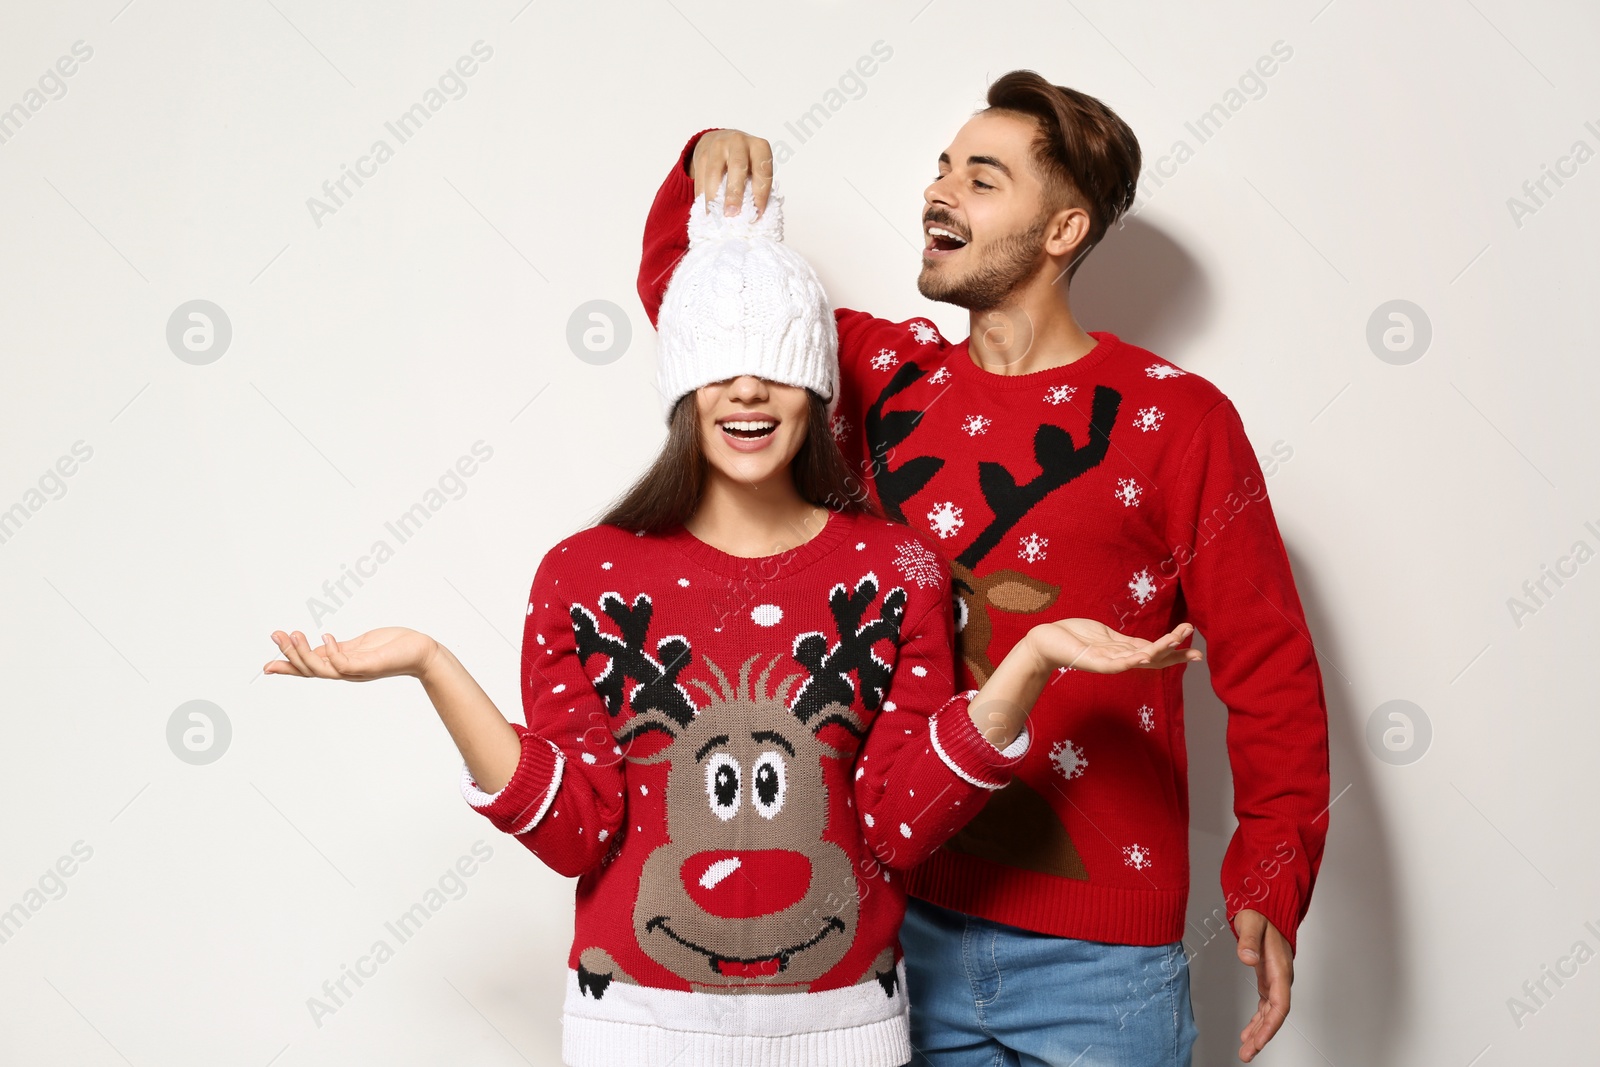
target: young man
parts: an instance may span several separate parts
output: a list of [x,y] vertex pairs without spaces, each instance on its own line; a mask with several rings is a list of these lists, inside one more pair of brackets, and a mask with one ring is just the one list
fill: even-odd
[[[952,344],[923,318],[893,323],[858,311],[837,310],[842,388],[833,428],[887,513],[934,535],[952,563],[963,682],[978,685],[1032,624],[1068,613],[1093,617],[1135,636],[1154,637],[1190,620],[1206,638],[1214,689],[1229,709],[1227,736],[1238,821],[1220,875],[1240,962],[1255,970],[1259,1007],[1240,1035],[1239,1059],[1250,1062],[1279,1029],[1289,1009],[1295,942],[1323,853],[1329,788],[1325,702],[1317,662],[1259,465],[1232,403],[1207,381],[1108,333],[1084,331],[1071,311],[1071,274],[1133,202],[1141,156],[1133,132],[1100,101],[1019,70],[993,83],[984,109],[957,130],[924,194],[921,294],[969,309],[970,339]],[[1107,678],[1061,671],[1031,711],[1032,752],[972,823],[910,876],[912,899],[902,933],[919,1061],[942,1067],[972,1064],[1188,1064],[1195,1035],[1182,939],[1188,890],[1188,802],[1180,672]],[[646,227],[639,293],[651,320],[686,241],[687,213],[725,177],[734,204],[748,180],[763,205],[773,180],[769,142],[737,131],[714,129],[692,137],[656,197]]]

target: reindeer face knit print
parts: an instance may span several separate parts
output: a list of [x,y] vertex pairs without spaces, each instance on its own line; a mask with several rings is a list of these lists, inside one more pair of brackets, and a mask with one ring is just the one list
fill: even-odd
[[527,609],[521,670],[525,713],[520,763],[502,791],[488,795],[464,772],[463,792],[474,807],[558,872],[579,878],[563,1027],[564,1059],[574,1067],[686,1064],[898,1067],[909,1059],[906,994],[896,935],[904,910],[903,872],[941,845],[1005,782],[1029,745],[1026,733],[1004,753],[983,738],[966,710],[974,691],[956,691],[950,570],[927,536],[879,518],[830,511],[820,532],[787,552],[755,559],[730,556],[679,528],[656,536],[599,525],[552,547],[537,569]]
[[[836,311],[842,379],[834,432],[887,514],[928,535],[953,568],[962,685],[979,685],[1030,627],[1064,617],[1086,617],[1150,640],[1189,620],[1205,639],[1211,685],[1228,710],[1227,741],[1238,822],[1221,864],[1222,902],[1229,922],[1244,907],[1261,912],[1294,946],[1323,852],[1329,800],[1326,710],[1320,673],[1258,458],[1230,401],[1209,381],[1108,333],[1094,333],[1095,348],[1071,364],[1022,375],[995,374],[974,363],[966,341],[950,342],[926,319],[892,322],[844,308]],[[1034,743],[1011,783],[910,877],[911,893],[945,907],[1042,933],[1121,944],[1164,945],[1183,937],[1190,875],[1182,668],[1106,676],[1063,670],[1046,688],[1028,720]],[[663,183],[646,224],[638,293],[653,319],[664,281],[683,249],[694,184],[685,170],[700,134],[694,135]],[[1268,463],[1288,458],[1274,445]]]

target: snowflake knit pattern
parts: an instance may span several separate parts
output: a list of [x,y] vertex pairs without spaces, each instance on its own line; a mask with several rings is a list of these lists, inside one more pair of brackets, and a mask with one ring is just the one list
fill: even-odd
[[828,511],[820,531],[788,551],[758,558],[735,558],[679,528],[657,535],[596,526],[557,543],[539,565],[528,601],[522,656],[522,755],[512,779],[496,794],[486,794],[463,768],[462,792],[474,807],[558,872],[579,878],[563,1023],[563,1059],[575,1067],[680,1063],[897,1066],[909,1060],[908,1008],[897,937],[905,903],[903,873],[943,843],[1003,785],[1029,746],[1026,733],[1002,753],[979,733],[967,709],[975,690],[956,690],[950,567],[922,534],[881,518]]
[[[995,374],[974,363],[967,341],[950,342],[925,318],[896,322],[838,308],[841,385],[834,435],[887,514],[925,534],[953,569],[962,685],[978,686],[1032,626],[1064,617],[1089,617],[1150,640],[1188,620],[1205,636],[1212,687],[1228,709],[1227,737],[1238,823],[1222,861],[1221,886],[1228,921],[1246,907],[1260,911],[1294,945],[1323,853],[1329,792],[1326,709],[1320,672],[1258,460],[1232,403],[1205,379],[1109,333],[1094,332],[1095,348],[1070,364],[1021,375]],[[911,893],[948,908],[1048,934],[1124,944],[1163,945],[1183,937],[1189,881],[1188,796],[1181,668],[1106,676],[1063,670],[1048,685],[1029,719],[1035,742],[1011,785],[997,793],[974,820],[910,874]],[[653,319],[663,279],[684,249],[680,232],[694,192],[685,167],[701,134],[693,136],[660,188],[646,225],[638,294]],[[1288,458],[1274,445],[1271,463]]]

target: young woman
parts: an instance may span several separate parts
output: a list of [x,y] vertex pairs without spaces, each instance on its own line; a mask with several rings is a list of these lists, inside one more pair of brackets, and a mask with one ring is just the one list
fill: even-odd
[[1041,625],[1000,664],[981,690],[955,691],[951,570],[924,535],[877,515],[845,466],[829,428],[838,372],[833,319],[814,271],[781,241],[781,198],[773,193],[760,221],[747,194],[743,214],[725,217],[720,202],[690,222],[691,247],[674,271],[660,319],[660,386],[669,408],[669,439],[654,465],[597,524],[555,544],[538,565],[527,606],[520,676],[526,726],[509,723],[452,653],[430,636],[392,626],[312,649],[302,633],[272,633],[285,658],[266,664],[266,672],[362,681],[398,675],[418,677],[463,757],[465,799],[556,871],[579,879],[564,1013],[563,1060],[574,1067],[719,1063],[894,1067],[910,1060],[907,998],[896,936],[905,906],[898,872],[928,856],[1005,783],[1028,746],[1024,715],[1056,669],[1160,668],[1200,656],[1178,647],[1188,626],[1148,643],[1081,619]]

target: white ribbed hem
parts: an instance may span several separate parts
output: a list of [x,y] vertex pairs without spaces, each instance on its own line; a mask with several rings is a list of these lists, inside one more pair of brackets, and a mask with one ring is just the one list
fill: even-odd
[[[970,784],[993,792],[1003,788],[1003,783],[993,783],[982,780],[970,774],[952,759],[939,741],[937,729],[939,717],[936,713],[929,721],[929,736],[932,747],[941,760],[957,775]],[[1008,759],[1017,758],[1026,753],[1030,743],[1030,738],[1026,723],[1019,734],[1007,748],[998,751],[1000,755]]]
[[[538,808],[525,824],[511,831],[514,836],[529,832],[539,823],[554,802],[563,774],[566,760],[563,752],[555,743],[546,738],[545,742],[554,750],[556,760],[550,783]],[[462,767],[461,792],[468,803],[477,810],[489,807],[503,795],[505,787],[493,794],[486,793],[478,785],[464,761]]]
[[612,982],[598,1001],[578,990],[576,971],[569,971],[567,1000],[563,1018],[563,1062],[571,1067],[848,1067],[901,1067],[912,1058],[903,960],[895,966],[899,982],[891,998],[877,982],[814,993],[688,993]]

